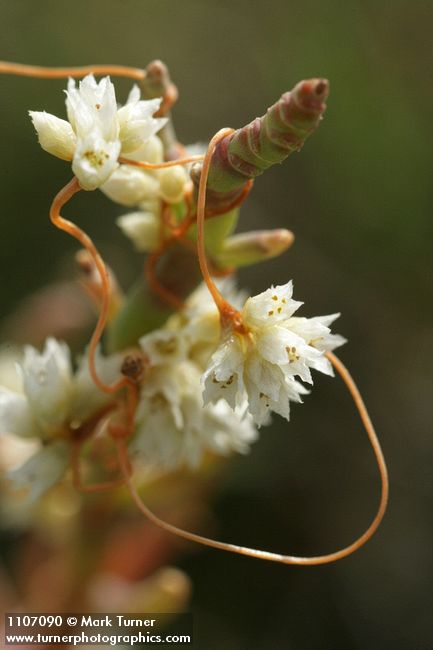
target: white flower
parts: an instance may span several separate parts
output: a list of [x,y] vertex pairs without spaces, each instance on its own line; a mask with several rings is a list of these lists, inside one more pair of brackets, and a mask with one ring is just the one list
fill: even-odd
[[43,149],[60,158],[72,161],[72,168],[84,190],[93,190],[104,184],[118,167],[118,158],[121,153],[128,153],[140,149],[166,122],[166,118],[152,118],[153,113],[158,110],[161,99],[141,100],[138,87],[134,86],[124,107],[118,109],[113,85],[108,77],[103,78],[97,83],[93,75],[88,75],[79,84],[78,89],[74,80],[70,79],[68,83],[66,106],[69,123],[47,113],[29,111]]
[[72,163],[72,169],[75,175],[78,179],[81,187],[86,190],[92,190],[96,189],[106,182],[114,171],[118,168],[118,164],[117,160],[120,152],[120,144],[117,140],[110,142],[103,139],[96,130],[83,137],[78,139]]
[[[7,385],[0,385],[0,433],[42,442],[43,446],[21,466],[7,473],[15,486],[29,487],[31,498],[38,496],[60,478],[69,463],[69,447],[75,433],[89,418],[98,413],[110,400],[110,396],[99,390],[95,385],[90,375],[87,356],[82,359],[76,372],[73,372],[69,349],[64,343],[60,343],[54,339],[48,339],[42,353],[30,346],[25,347],[22,361],[16,365],[16,379],[13,386],[9,380]],[[122,360],[119,354],[106,358],[98,355],[96,365],[98,374],[103,381],[110,382],[118,377]]]
[[150,363],[150,369],[141,390],[140,401],[136,416],[136,433],[129,447],[135,457],[142,458],[148,463],[170,468],[183,464],[196,467],[206,451],[212,451],[219,454],[226,455],[233,451],[247,453],[250,444],[256,439],[257,434],[250,417],[245,417],[245,412],[240,407],[234,413],[222,399],[218,404],[203,405],[200,386],[201,368],[195,361],[187,357],[188,341],[183,330],[162,329],[145,336],[140,340],[140,344]]
[[148,463],[170,468],[184,464],[194,467],[198,466],[205,452],[210,451],[224,456],[234,451],[246,453],[257,435],[250,418],[244,416],[240,409],[234,412],[222,400],[215,404],[203,406],[200,388],[201,369],[191,361],[185,360],[174,364],[158,365],[152,370],[143,389],[136,417],[136,433],[129,447],[134,457],[143,459]]
[[301,396],[307,392],[295,377],[312,384],[310,367],[332,376],[332,367],[324,353],[346,342],[342,337],[330,334],[329,326],[338,315],[310,318],[291,317],[302,303],[292,300],[293,285],[290,281],[285,285],[275,287],[247,300],[241,312],[243,322],[248,332],[244,334],[233,332],[220,345],[214,354],[203,378],[205,404],[223,398],[234,408],[247,398],[249,411],[258,425],[265,424],[269,411],[273,411],[288,419],[290,401],[301,402]]

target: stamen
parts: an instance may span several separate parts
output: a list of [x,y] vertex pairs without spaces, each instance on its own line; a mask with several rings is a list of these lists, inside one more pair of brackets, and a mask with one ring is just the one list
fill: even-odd
[[333,353],[329,352],[326,355],[342,378],[352,397],[372,446],[378,466],[381,480],[381,496],[378,510],[372,522],[365,532],[353,543],[333,553],[323,555],[307,557],[285,555],[219,541],[196,534],[177,527],[161,519],[150,510],[142,500],[133,484],[126,446],[122,440],[116,440],[119,462],[125,481],[125,485],[138,508],[149,520],[162,529],[190,541],[221,550],[259,559],[290,565],[315,566],[335,562],[352,554],[367,542],[375,532],[381,522],[386,510],[388,500],[389,486],[387,470],[380,444],[364,403],[354,381],[341,361]]

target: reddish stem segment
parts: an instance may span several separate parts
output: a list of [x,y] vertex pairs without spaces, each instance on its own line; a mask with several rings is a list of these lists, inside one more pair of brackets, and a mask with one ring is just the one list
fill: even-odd
[[368,436],[378,465],[381,481],[381,495],[379,507],[373,521],[364,533],[353,543],[335,552],[328,554],[308,557],[285,555],[219,541],[186,531],[162,520],[149,509],[143,502],[132,482],[129,463],[125,446],[123,441],[117,441],[119,460],[127,488],[140,511],[156,525],[165,530],[187,540],[218,549],[254,558],[276,562],[281,564],[311,566],[326,564],[340,560],[354,553],[372,537],[381,522],[386,510],[389,491],[388,474],[383,454],[375,431],[362,398],[356,385],[347,369],[339,359],[332,353],[328,352],[327,356],[347,387],[352,397]]
[[110,75],[130,78],[140,81],[146,77],[146,72],[142,69],[126,66],[118,65],[102,64],[68,67],[53,67],[37,66],[10,62],[0,61],[0,74],[10,74],[20,76],[48,79],[57,79],[71,77],[80,78],[89,74],[104,75]]

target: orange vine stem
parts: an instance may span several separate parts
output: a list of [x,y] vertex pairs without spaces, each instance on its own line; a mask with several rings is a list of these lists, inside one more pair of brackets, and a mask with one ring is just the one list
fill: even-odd
[[212,155],[218,142],[235,131],[230,128],[223,128],[214,135],[209,144],[204,159],[200,177],[197,202],[197,244],[198,258],[201,272],[204,280],[211,294],[220,313],[223,314],[227,311],[228,306],[212,279],[207,262],[204,235],[205,208],[206,200],[206,187]]
[[88,74],[105,75],[110,75],[131,78],[137,80],[143,80],[146,76],[146,72],[142,69],[126,66],[118,65],[102,64],[68,67],[50,67],[30,65],[4,61],[0,61],[0,74],[10,74],[20,76],[50,79],[57,79],[69,77],[83,77]]
[[280,554],[219,541],[196,534],[177,527],[162,520],[149,509],[142,500],[132,482],[127,451],[123,441],[116,441],[119,457],[119,463],[128,489],[139,510],[153,523],[166,531],[190,541],[214,548],[246,556],[288,565],[316,566],[331,563],[343,559],[356,551],[368,541],[375,532],[383,518],[387,506],[389,490],[388,474],[383,454],[375,431],[360,393],[348,370],[338,358],[332,353],[328,351],[327,356],[344,382],[352,397],[373,449],[379,470],[381,481],[381,497],[377,512],[372,522],[365,532],[351,544],[335,552],[323,555],[305,557]]
[[87,250],[93,259],[101,279],[101,307],[97,323],[89,344],[89,369],[92,379],[99,389],[106,393],[113,394],[129,383],[127,378],[123,377],[113,384],[109,385],[103,382],[98,375],[96,369],[95,359],[97,347],[106,324],[109,312],[110,298],[110,283],[108,271],[102,258],[95,246],[91,238],[75,224],[61,216],[60,211],[64,206],[81,188],[77,178],[73,177],[71,181],[59,191],[52,203],[50,210],[50,218],[53,224],[59,229],[67,233],[79,241],[82,246]]
[[119,163],[135,166],[140,168],[152,170],[163,169],[173,167],[179,165],[183,165],[203,160],[204,156],[199,154],[187,157],[165,162],[159,163],[148,163],[150,162],[132,160],[121,156],[117,159]]

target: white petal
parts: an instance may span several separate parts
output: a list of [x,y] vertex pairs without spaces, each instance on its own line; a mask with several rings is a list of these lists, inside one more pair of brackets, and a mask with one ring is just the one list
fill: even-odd
[[126,104],[129,104],[138,102],[140,98],[140,90],[137,84],[134,84],[128,96]]
[[56,441],[43,448],[29,459],[26,463],[17,469],[11,471],[7,474],[7,478],[11,481],[13,489],[18,490],[26,490],[26,494],[23,498],[27,504],[33,503],[38,499],[51,487],[60,481],[69,463],[69,445],[64,441]]
[[137,250],[143,252],[151,252],[157,247],[160,241],[160,219],[155,215],[149,212],[133,212],[119,217],[116,222],[126,236],[130,238]]
[[249,325],[261,327],[271,325],[289,318],[303,303],[292,300],[293,287],[292,280],[286,284],[271,288],[256,296],[249,298],[245,304],[242,314],[245,321]]
[[287,329],[276,325],[272,327],[264,329],[258,333],[256,340],[256,346],[258,351],[262,357],[272,363],[283,365],[289,362],[289,350],[293,349],[298,350],[305,347],[305,343],[303,339]]
[[42,353],[29,346],[25,348],[22,368],[23,374],[24,390],[33,414],[39,426],[49,435],[57,432],[67,419],[69,410],[69,402],[72,384],[70,353],[66,344],[59,343],[54,339],[48,339]]
[[281,367],[286,376],[287,379],[292,380],[295,376],[299,376],[302,380],[308,383],[312,384],[313,382],[309,366],[311,366],[311,363],[307,364],[304,358],[300,358],[300,359],[287,364]]
[[222,344],[213,355],[211,359],[211,364],[204,374],[202,380],[204,387],[203,397],[204,403],[215,402],[221,399],[225,399],[230,406],[234,409],[244,397],[244,385],[243,380],[244,358],[238,336],[234,335],[232,338]]
[[66,94],[66,106],[68,119],[76,135],[80,137],[84,137],[96,127],[95,120],[95,112],[92,106],[89,106],[83,99],[80,91],[76,87],[75,80],[69,78]]
[[66,95],[66,99],[65,101],[68,119],[75,133],[76,133],[75,115],[78,109],[79,95],[78,91],[76,87],[76,81],[72,78],[68,78],[67,91],[64,91]]
[[347,343],[347,339],[340,335],[336,334],[330,334],[322,341],[314,342],[314,347],[320,350],[331,351]]
[[301,337],[309,344],[313,341],[321,339],[329,334],[330,330],[319,318],[292,317],[283,325]]
[[157,180],[145,172],[128,165],[122,165],[113,172],[105,183],[99,188],[112,200],[126,206],[133,206],[138,205],[141,201],[158,198],[159,184]]
[[154,113],[158,111],[160,107],[162,99],[160,98],[156,98],[148,100],[139,100],[140,94],[137,94],[138,87],[135,85],[128,96],[127,103],[117,111],[120,127],[127,127],[128,123],[137,120],[145,120],[152,117]]
[[48,113],[44,112],[28,111],[37,132],[40,145],[47,152],[61,159],[71,161],[74,153],[76,144],[76,137],[69,122],[68,122]]
[[98,91],[94,94],[96,95],[97,105],[95,104],[99,120],[100,129],[103,136],[106,140],[116,140],[119,136],[119,127],[117,115],[117,106],[114,86],[108,77],[100,79]]
[[78,140],[76,149],[73,160],[72,168],[79,181],[81,187],[86,190],[93,190],[99,187],[105,183],[118,166],[117,160],[120,152],[120,143],[117,141],[109,142],[103,139],[96,131],[85,138]]
[[11,346],[7,344],[0,347],[0,386],[14,392],[19,393],[23,393],[22,380],[22,374],[19,366],[18,361],[22,360],[22,350]]
[[136,100],[139,96],[133,87],[126,105],[119,109],[117,115],[120,128],[120,139],[122,143],[122,152],[127,153],[132,152],[140,148],[149,138],[157,133],[167,122],[167,118],[153,118],[152,115],[160,108],[161,99],[144,100],[140,101]]
[[285,377],[279,366],[270,363],[265,360],[258,354],[254,353],[249,358],[246,365],[246,376],[250,382],[249,385],[254,384],[257,388],[259,392],[264,394],[273,401],[278,400],[281,385],[284,385]]
[[323,355],[317,359],[309,362],[310,367],[323,373],[330,376],[334,376],[334,372],[333,367],[330,361]]
[[122,145],[122,153],[128,154],[137,150],[153,136],[164,127],[167,122],[167,118],[150,118],[144,119],[139,119],[131,120],[121,126],[119,135]]
[[85,138],[95,130],[98,130],[102,138],[108,141],[113,141],[117,139],[119,134],[119,129],[117,117],[117,108],[114,87],[108,76],[103,78],[97,83],[92,75],[87,75],[79,84],[78,91],[73,84],[68,85],[67,100],[68,117],[79,138]]
[[34,420],[30,406],[25,396],[8,390],[0,386],[0,434],[12,433],[21,437],[30,437],[40,435],[40,432]]
[[157,164],[163,162],[164,156],[163,144],[159,137],[154,135],[150,137],[148,141],[144,143],[137,149],[132,152],[128,152],[127,158],[131,159],[131,160],[148,162],[153,164]]

